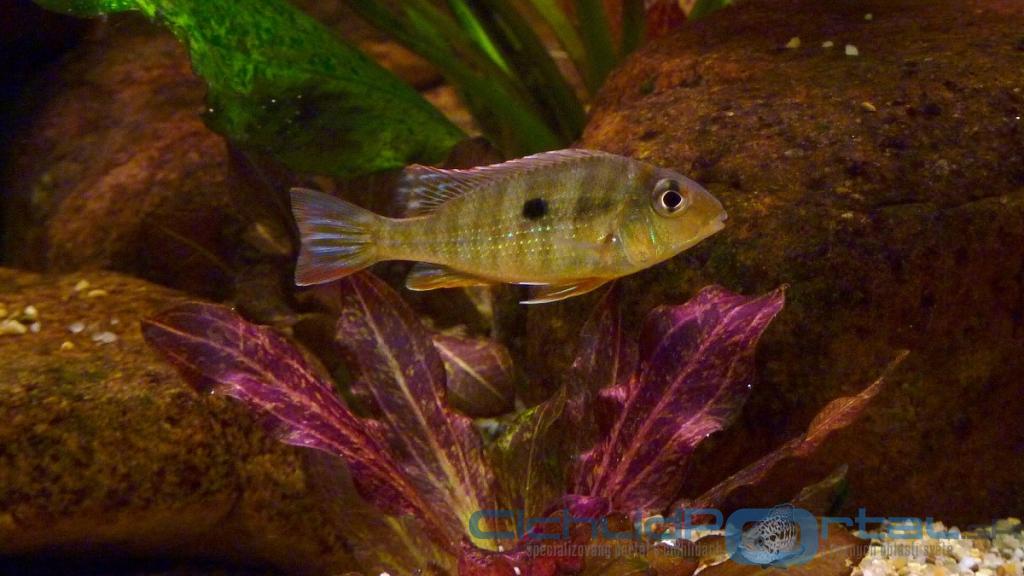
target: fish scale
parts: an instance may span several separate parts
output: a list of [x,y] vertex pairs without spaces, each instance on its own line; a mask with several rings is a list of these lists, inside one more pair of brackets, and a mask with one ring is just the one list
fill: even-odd
[[296,275],[298,284],[318,283],[349,274],[381,260],[410,260],[419,262],[410,273],[406,286],[416,290],[503,282],[547,285],[532,302],[545,302],[584,293],[612,279],[641,270],[676,254],[721,229],[726,215],[719,202],[697,184],[676,172],[625,157],[596,151],[568,150],[544,153],[500,164],[467,170],[445,170],[415,165],[405,170],[400,189],[410,209],[408,218],[385,218],[319,192],[293,189],[293,210],[303,238]]

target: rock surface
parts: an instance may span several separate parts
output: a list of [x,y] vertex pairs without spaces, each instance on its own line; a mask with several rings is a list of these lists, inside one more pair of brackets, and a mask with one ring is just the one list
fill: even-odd
[[0,550],[0,554],[54,559],[67,556],[84,558],[215,559],[259,565],[293,573],[336,573],[352,567],[342,536],[335,531],[341,521],[312,489],[303,454],[268,437],[244,410],[224,398],[199,397],[143,343],[138,321],[183,298],[176,292],[118,274],[94,272],[52,278],[0,268],[0,318],[12,318],[28,328],[24,333],[0,335]]
[[204,84],[191,74],[186,53],[169,34],[135,16],[124,16],[94,28],[89,38],[71,55],[43,77],[23,111],[22,131],[14,136],[7,169],[0,181],[7,197],[6,261],[19,267],[64,272],[88,268],[104,268],[130,272],[164,284],[213,297],[229,296],[237,270],[254,259],[245,254],[243,238],[258,224],[278,237],[284,235],[283,257],[288,257],[287,230],[260,202],[245,201],[251,189],[242,177],[231,172],[229,150],[223,139],[206,128],[199,115],[203,110]]
[[[292,265],[292,223],[285,192],[290,185],[305,184],[328,189],[336,184],[320,178],[315,182],[282,171],[261,159],[241,155],[203,124],[205,84],[191,73],[187,52],[170,33],[134,14],[119,14],[96,26],[75,52],[40,76],[28,99],[19,108],[20,125],[10,139],[8,164],[0,167],[4,223],[3,261],[22,268],[66,272],[83,269],[111,269],[129,273],[158,283],[216,299],[232,298],[242,304],[254,304],[252,293],[289,292]],[[449,87],[441,85],[436,70],[353,19],[338,2],[305,3],[313,14],[363,48],[406,81],[430,91],[425,96],[469,130],[471,122]]]
[[[737,425],[704,450],[683,492],[691,496],[800,431],[828,400],[864,387],[900,348],[912,353],[865,420],[836,437],[814,461],[791,465],[778,492],[745,495],[747,504],[774,504],[796,492],[794,484],[816,482],[841,462],[849,462],[851,491],[846,511],[865,505],[870,513],[926,515],[965,525],[1024,509],[1024,405],[1024,93],[1024,3],[1007,0],[941,1],[879,0],[821,3],[814,0],[751,0],[688,27],[641,50],[613,75],[594,105],[582,146],[631,155],[678,169],[707,185],[731,213],[725,230],[684,255],[625,280],[628,314],[634,321],[655,304],[681,301],[708,283],[756,294],[789,283],[787,307],[765,335],[759,354],[761,380]],[[595,297],[530,309],[528,362],[541,374],[556,374],[568,365],[580,324]],[[784,48],[792,37],[801,37],[801,48]],[[846,56],[845,44],[858,47],[859,56]]]

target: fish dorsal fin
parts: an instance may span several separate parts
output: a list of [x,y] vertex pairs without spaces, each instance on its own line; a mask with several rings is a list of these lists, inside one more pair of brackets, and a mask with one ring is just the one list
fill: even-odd
[[400,200],[404,206],[406,216],[416,216],[428,214],[444,203],[461,196],[479,187],[536,170],[561,165],[565,163],[587,158],[616,156],[605,152],[582,149],[565,149],[535,154],[497,164],[467,169],[444,169],[420,165],[411,165],[404,170],[398,186],[398,192]]

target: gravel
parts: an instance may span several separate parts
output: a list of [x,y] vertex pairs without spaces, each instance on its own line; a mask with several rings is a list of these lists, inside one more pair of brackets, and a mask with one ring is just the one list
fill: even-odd
[[[1021,521],[1015,517],[996,521],[992,526],[963,533],[955,528],[948,530],[953,538],[932,538],[926,532],[921,539],[909,540],[888,537],[892,530],[882,530],[886,538],[872,540],[869,552],[852,572],[852,576],[942,576],[965,575],[988,576],[1024,576],[1024,536],[1021,531]],[[947,530],[941,523],[935,523],[931,531],[937,535]]]

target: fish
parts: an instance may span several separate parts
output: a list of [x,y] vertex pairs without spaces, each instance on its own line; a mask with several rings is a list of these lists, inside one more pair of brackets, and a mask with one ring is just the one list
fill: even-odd
[[771,509],[768,515],[742,534],[736,553],[749,563],[763,567],[774,566],[785,566],[787,561],[803,555],[805,549],[800,542],[800,525],[793,520],[793,505],[784,503]]
[[295,274],[296,285],[305,286],[333,281],[384,260],[416,261],[406,277],[406,288],[416,291],[506,283],[535,286],[526,304],[548,303],[584,294],[622,276],[629,275],[669,259],[722,229],[727,216],[722,204],[703,187],[678,172],[624,156],[594,150],[568,149],[541,153],[492,165],[468,169],[444,169],[420,165],[407,166],[399,180],[398,195],[407,209],[401,218],[385,217],[328,194],[304,188],[291,189],[292,210],[302,239]]

